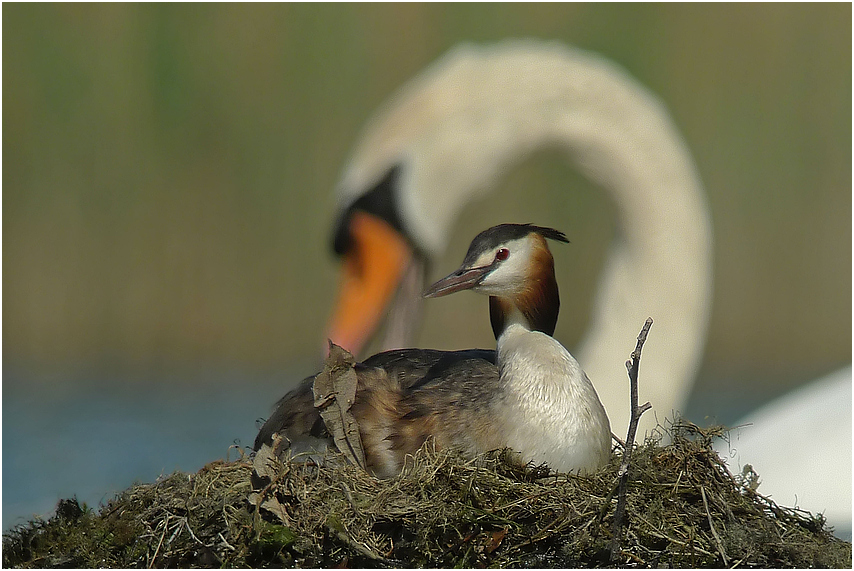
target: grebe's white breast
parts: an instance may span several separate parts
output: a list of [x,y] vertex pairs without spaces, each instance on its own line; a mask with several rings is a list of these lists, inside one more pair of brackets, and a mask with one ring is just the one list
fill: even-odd
[[611,436],[609,420],[593,385],[576,360],[558,341],[542,332],[530,330],[517,322],[506,327],[497,341],[498,361],[501,383],[504,390],[500,406],[501,421],[505,423],[506,445],[519,453],[523,462],[532,462],[536,465],[546,463],[555,471],[589,473],[604,465],[609,458]]

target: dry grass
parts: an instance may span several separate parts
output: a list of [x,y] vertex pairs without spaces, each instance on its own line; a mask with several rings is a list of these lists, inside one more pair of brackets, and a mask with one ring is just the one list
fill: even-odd
[[[550,476],[542,468],[520,473],[496,454],[468,462],[450,453],[422,449],[399,477],[382,482],[332,457],[324,466],[285,461],[276,466],[277,476],[260,490],[261,498],[278,502],[280,516],[250,506],[252,459],[246,456],[234,462],[213,462],[194,475],[176,473],[158,482],[132,487],[95,513],[71,500],[61,501],[56,517],[16,528],[4,538],[3,566],[159,567],[330,566],[383,567],[608,567],[618,455],[614,454],[609,465],[592,477]],[[712,449],[711,438],[722,433],[683,423],[669,428],[671,444],[646,443],[634,452],[627,501],[627,519],[617,566],[740,567],[851,567],[851,544],[834,538],[821,517],[778,506],[751,489],[753,479],[732,476]]]

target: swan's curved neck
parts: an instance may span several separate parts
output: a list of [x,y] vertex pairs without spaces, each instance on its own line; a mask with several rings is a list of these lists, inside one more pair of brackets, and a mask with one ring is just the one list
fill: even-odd
[[[586,335],[574,352],[590,378],[597,384],[615,431],[623,434],[629,418],[624,363],[647,316],[656,322],[644,351],[642,397],[651,401],[660,419],[673,413],[671,409],[686,400],[702,356],[711,295],[712,240],[711,226],[700,181],[687,147],[662,104],[637,82],[600,58],[580,52],[569,52],[560,59],[566,72],[558,75],[539,72],[516,80],[527,85],[525,101],[518,91],[508,90],[504,98],[495,97],[492,116],[504,118],[502,128],[486,129],[477,148],[490,156],[487,169],[468,168],[475,171],[498,173],[533,149],[546,145],[561,145],[580,171],[603,188],[615,205],[618,232],[602,273]],[[642,430],[654,427],[651,414]],[[512,138],[501,139],[501,133],[512,133]],[[602,391],[606,385],[617,389]],[[479,81],[479,71],[471,81]]]
[[[602,272],[587,333],[575,352],[591,379],[600,386],[607,383],[625,386],[625,372],[622,365],[634,346],[634,339],[648,316],[656,322],[644,352],[642,397],[651,401],[661,419],[672,414],[673,405],[686,401],[702,355],[711,297],[712,237],[702,186],[686,146],[660,102],[634,81],[594,67],[588,71],[600,84],[601,95],[568,107],[563,120],[543,125],[542,137],[553,137],[567,149],[580,170],[608,193],[616,208],[618,232]],[[618,434],[628,425],[627,396],[606,391],[603,401]],[[642,429],[653,428],[651,414]]]
[[625,371],[622,365],[634,346],[634,339],[647,317],[652,316],[656,324],[645,347],[641,396],[650,400],[660,416],[669,415],[675,403],[683,402],[698,366],[705,335],[711,287],[711,226],[698,176],[688,150],[662,104],[650,92],[609,61],[596,55],[559,45],[530,41],[510,41],[491,47],[460,46],[400,89],[392,104],[369,125],[344,174],[340,189],[344,203],[378,180],[396,164],[402,165],[397,191],[403,225],[424,251],[434,256],[443,251],[454,221],[468,201],[491,190],[508,168],[538,148],[560,145],[583,173],[603,187],[616,206],[618,234],[602,275],[589,331],[575,355],[598,387],[615,431],[621,433],[629,422],[625,390],[602,390],[610,385],[624,389]]

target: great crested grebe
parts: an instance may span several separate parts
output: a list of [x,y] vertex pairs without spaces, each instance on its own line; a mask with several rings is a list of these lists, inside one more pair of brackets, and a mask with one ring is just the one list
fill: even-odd
[[[608,417],[590,380],[570,353],[552,337],[560,308],[553,259],[545,239],[567,242],[565,235],[554,229],[525,224],[502,224],[480,233],[472,242],[460,268],[427,289],[424,297],[440,297],[466,288],[489,296],[490,319],[497,342],[497,350],[442,351],[414,349],[393,350],[374,355],[355,367],[358,385],[351,412],[358,422],[368,470],[379,477],[391,477],[401,470],[405,455],[413,453],[430,437],[439,449],[452,447],[469,456],[506,447],[512,449],[522,463],[546,464],[556,471],[588,473],[603,465],[609,458],[611,435]],[[278,433],[289,440],[294,449],[316,448],[329,438],[322,420],[312,401],[312,376],[278,402],[276,411],[262,427],[255,441],[256,450]]]
[[[365,126],[337,185],[338,211],[334,248],[343,257],[341,289],[327,332],[332,341],[357,354],[376,330],[387,310],[384,350],[413,344],[426,263],[442,255],[457,217],[467,203],[488,193],[511,166],[542,147],[561,147],[580,172],[601,186],[615,205],[617,232],[593,302],[589,329],[574,352],[598,385],[599,393],[617,434],[624,434],[629,421],[623,364],[639,327],[649,315],[655,319],[656,335],[648,341],[640,399],[650,401],[660,418],[684,407],[702,357],[711,299],[712,269],[712,231],[705,196],[690,152],[661,101],[619,67],[601,56],[554,42],[511,39],[491,46],[461,45],[452,50],[400,88]],[[654,414],[641,417],[640,434],[654,426]]]

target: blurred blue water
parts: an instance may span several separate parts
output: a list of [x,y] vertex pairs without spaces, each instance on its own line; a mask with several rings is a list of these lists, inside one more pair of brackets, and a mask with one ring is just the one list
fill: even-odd
[[298,373],[262,379],[233,376],[201,382],[145,383],[134,382],[129,387],[114,383],[96,383],[83,391],[59,393],[41,388],[28,390],[28,381],[5,371],[2,409],[2,523],[4,531],[38,516],[49,516],[60,498],[75,497],[95,508],[135,482],[151,482],[176,470],[194,472],[212,460],[238,457],[232,445],[251,447],[257,432],[256,419],[267,416],[276,400],[304,375]]

